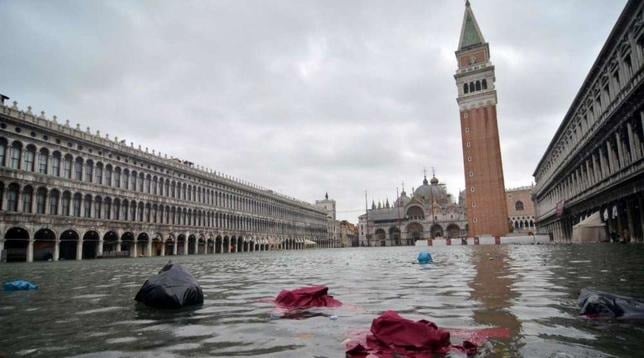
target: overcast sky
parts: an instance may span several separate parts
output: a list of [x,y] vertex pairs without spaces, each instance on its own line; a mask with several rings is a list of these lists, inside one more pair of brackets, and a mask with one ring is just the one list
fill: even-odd
[[[408,193],[422,182],[423,168],[436,168],[436,175],[455,196],[464,185],[459,119],[453,75],[456,68],[455,55],[465,3],[460,0],[350,1],[259,0],[255,1],[0,1],[0,92],[37,111],[92,128],[211,168],[306,201],[321,199],[326,191],[337,201],[338,217],[355,222],[364,209],[364,190],[371,199],[393,201],[403,180]],[[495,64],[499,102],[498,113],[506,188],[531,184],[534,169],[627,0],[471,0],[473,8]]]

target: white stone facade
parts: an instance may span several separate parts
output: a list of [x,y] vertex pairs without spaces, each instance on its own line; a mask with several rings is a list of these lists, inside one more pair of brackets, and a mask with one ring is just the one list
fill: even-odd
[[30,109],[20,110],[14,101],[13,106],[0,104],[0,256],[11,261],[77,259],[111,256],[144,256],[218,253],[303,248],[306,239],[316,242],[318,248],[331,246],[328,234],[326,213],[315,206],[189,163],[136,148],[121,141],[81,130],[45,117],[44,113],[38,116],[32,114]]

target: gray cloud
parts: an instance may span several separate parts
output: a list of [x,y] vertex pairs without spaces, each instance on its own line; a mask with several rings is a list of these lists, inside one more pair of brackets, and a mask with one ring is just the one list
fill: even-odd
[[[24,104],[154,149],[176,155],[307,201],[321,198],[327,190],[338,202],[339,217],[354,221],[364,206],[364,190],[369,190],[369,199],[392,200],[404,180],[408,192],[422,181],[422,168],[437,167],[437,174],[453,194],[464,186],[456,91],[452,75],[456,67],[455,54],[463,12],[463,1],[266,1],[194,1],[196,2],[0,1],[0,31],[4,39],[0,55],[0,91]],[[472,5],[490,48],[497,72],[499,123],[507,187],[530,184],[534,169],[626,1],[592,0],[549,1],[477,0]]]

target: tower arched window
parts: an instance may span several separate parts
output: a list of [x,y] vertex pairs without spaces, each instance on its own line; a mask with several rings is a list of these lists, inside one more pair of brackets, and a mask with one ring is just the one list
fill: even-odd
[[521,201],[517,201],[515,204],[515,209],[518,211],[523,211],[524,209],[524,203]]
[[464,85],[463,83],[463,90],[464,94],[468,94],[469,90],[468,85],[466,82]]
[[484,79],[482,81],[482,89],[485,90],[488,88],[487,81],[488,80]]
[[469,90],[470,92],[474,92],[475,91],[474,82],[470,82],[469,85]]
[[481,89],[481,83],[480,81],[476,81],[476,91],[480,91]]

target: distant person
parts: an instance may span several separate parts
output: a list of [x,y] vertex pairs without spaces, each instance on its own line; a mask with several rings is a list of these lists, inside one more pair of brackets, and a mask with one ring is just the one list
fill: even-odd
[[610,237],[611,241],[612,242],[614,243],[618,241],[618,236],[616,232],[615,231],[611,231],[610,233]]

